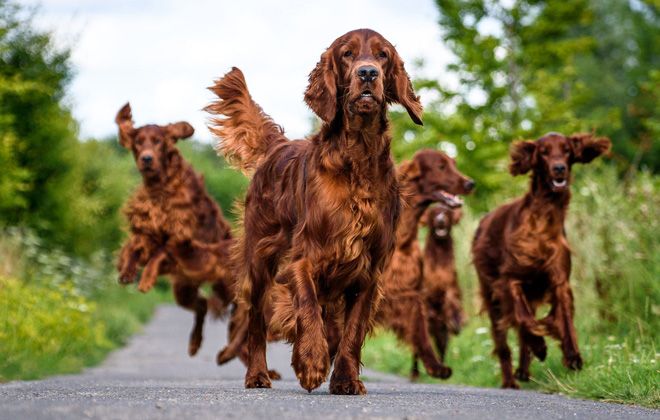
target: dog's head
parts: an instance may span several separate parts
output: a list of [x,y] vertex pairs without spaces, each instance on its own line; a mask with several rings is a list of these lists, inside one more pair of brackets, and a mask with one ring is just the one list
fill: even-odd
[[438,205],[431,207],[427,210],[424,222],[429,227],[429,234],[438,239],[445,239],[450,235],[452,226],[459,222],[462,216],[462,210],[459,208],[450,209],[442,205]]
[[188,122],[179,122],[165,126],[153,125],[147,125],[134,129],[130,104],[126,103],[119,111],[115,120],[119,128],[119,141],[122,146],[131,150],[134,156],[138,169],[146,181],[155,181],[160,180],[165,176],[168,165],[173,153],[176,154],[176,148],[175,144],[178,140],[191,137],[195,131]]
[[473,189],[475,185],[474,181],[462,174],[457,168],[454,160],[439,150],[424,149],[416,153],[412,160],[402,163],[399,169],[401,175],[411,186],[411,193],[423,202],[439,202],[451,208],[462,206],[462,201],[456,196],[460,194],[469,194]]
[[567,137],[558,133],[549,133],[535,141],[519,141],[512,144],[511,155],[510,174],[515,175],[524,174],[531,171],[541,180],[541,185],[553,192],[562,192],[567,190],[569,186],[571,168],[574,163],[588,163],[609,150],[612,142],[606,137],[597,137],[587,133],[574,134]]
[[309,84],[305,93],[305,101],[310,107],[324,122],[330,124],[340,113],[349,116],[369,117],[384,113],[387,103],[398,103],[404,106],[415,123],[422,125],[422,107],[418,97],[414,92],[403,62],[392,44],[375,31],[368,29],[360,29],[349,32],[335,40],[329,48],[323,53],[319,62],[309,77]]

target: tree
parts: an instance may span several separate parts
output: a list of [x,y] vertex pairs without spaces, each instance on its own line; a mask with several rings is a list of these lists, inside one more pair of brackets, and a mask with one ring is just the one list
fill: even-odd
[[64,104],[65,89],[72,75],[68,50],[59,50],[54,46],[49,34],[37,32],[32,27],[31,18],[16,5],[3,1],[0,5],[0,125],[2,129],[2,158],[11,170],[2,174],[3,199],[1,219],[10,224],[28,224],[53,237],[58,236],[54,227],[66,223],[65,219],[73,216],[68,209],[71,205],[71,170],[75,164],[76,127],[68,109]]
[[572,132],[593,130],[613,138],[615,159],[622,170],[643,165],[655,171],[660,170],[660,142],[651,141],[657,133],[659,87],[656,73],[660,63],[660,30],[658,9],[651,0],[604,0],[597,2],[585,0],[438,0],[443,38],[456,58],[447,68],[443,83],[433,80],[415,80],[417,89],[432,91],[436,99],[427,106],[423,128],[414,128],[397,112],[393,112],[395,143],[394,152],[399,157],[406,157],[420,147],[442,147],[446,150],[458,152],[459,167],[477,179],[482,195],[506,185],[506,158],[509,142],[519,138],[535,138],[549,131]]

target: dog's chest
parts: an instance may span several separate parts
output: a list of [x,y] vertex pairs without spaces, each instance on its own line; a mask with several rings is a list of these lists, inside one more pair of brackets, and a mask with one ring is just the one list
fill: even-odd
[[543,270],[559,258],[562,252],[569,249],[567,241],[563,231],[563,224],[553,220],[551,215],[543,214],[539,215],[528,213],[524,215],[523,222],[512,233],[508,238],[508,245],[512,256],[517,265],[522,268],[535,269]]
[[366,252],[367,248],[373,237],[378,235],[379,227],[382,223],[380,217],[373,195],[368,191],[361,189],[355,189],[351,194],[347,202],[346,217],[350,220],[344,227],[347,233],[344,239],[343,248],[345,252],[344,258],[350,261],[355,259]]
[[148,232],[153,236],[157,238],[165,238],[179,236],[183,233],[195,228],[195,222],[196,218],[188,196],[180,196],[172,197],[165,195],[152,195],[145,193],[139,193],[133,201],[129,212],[129,216],[131,221],[131,225],[141,231]]

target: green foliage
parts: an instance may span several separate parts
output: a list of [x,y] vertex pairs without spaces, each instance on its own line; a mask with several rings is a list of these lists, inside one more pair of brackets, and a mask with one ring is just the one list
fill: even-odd
[[[556,342],[549,339],[549,356],[544,364],[536,360],[532,363],[533,380],[526,388],[619,402],[634,403],[656,407],[660,406],[660,388],[658,380],[660,313],[660,242],[656,234],[660,229],[660,180],[648,173],[640,173],[626,186],[619,181],[614,167],[594,163],[595,167],[576,168],[576,178],[566,226],[573,257],[572,285],[576,302],[576,325],[585,367],[579,374],[569,371],[561,365],[561,353]],[[500,386],[500,369],[496,358],[491,356],[493,348],[488,318],[480,310],[478,280],[471,261],[470,245],[482,213],[467,207],[460,223],[452,232],[455,242],[456,263],[466,311],[470,315],[469,323],[459,336],[450,341],[447,362],[454,370],[450,383],[480,386]],[[369,340],[363,351],[365,366],[405,375],[409,373],[412,358],[409,349],[397,343],[393,335],[380,332]],[[493,208],[522,193],[527,186],[513,185],[507,192],[484,199],[488,208]],[[517,340],[512,331],[508,340],[517,361]]]
[[159,288],[147,295],[142,295],[133,288],[122,288],[116,284],[116,274],[108,256],[101,252],[86,260],[73,258],[58,250],[45,248],[41,240],[32,234],[16,229],[1,231],[0,240],[0,346],[0,381],[15,379],[33,379],[53,374],[74,372],[101,361],[109,351],[125,342],[152,315],[155,305],[164,300],[164,292]]
[[111,343],[106,339],[104,327],[91,316],[96,306],[82,296],[70,285],[64,284],[49,288],[23,283],[13,279],[0,278],[0,352],[4,355],[0,363],[0,380],[5,380],[18,378],[31,379],[47,374],[76,371],[84,366],[83,361],[111,347]]
[[473,204],[481,201],[507,183],[505,171],[508,147],[511,141],[520,138],[536,138],[548,131],[572,132],[592,131],[612,137],[614,157],[621,171],[645,166],[655,172],[660,168],[660,142],[652,140],[658,137],[660,81],[660,15],[656,4],[629,0],[605,0],[596,2],[584,0],[518,0],[507,2],[492,0],[436,0],[440,14],[439,20],[444,40],[455,56],[442,80],[415,80],[416,88],[434,99],[425,108],[424,127],[415,127],[404,113],[394,111],[392,115],[395,142],[393,150],[397,158],[408,158],[421,147],[438,147],[457,156],[459,168],[476,179],[478,187]]
[[8,224],[28,224],[52,239],[64,240],[66,233],[58,228],[76,218],[75,209],[77,189],[71,171],[75,164],[76,126],[63,100],[66,88],[72,75],[69,63],[69,50],[56,50],[48,33],[43,33],[33,30],[31,21],[19,7],[3,1],[0,5],[0,127],[2,131],[2,150],[0,159],[10,162],[8,171],[0,175],[1,192],[9,201],[3,202],[1,218]]
[[188,141],[184,142],[179,142],[178,146],[184,156],[197,172],[204,174],[205,184],[208,192],[215,200],[220,205],[225,216],[233,219],[237,216],[233,213],[235,198],[243,196],[247,188],[248,183],[248,179],[239,172],[230,168],[222,158],[218,156],[215,150],[211,145],[195,141]]

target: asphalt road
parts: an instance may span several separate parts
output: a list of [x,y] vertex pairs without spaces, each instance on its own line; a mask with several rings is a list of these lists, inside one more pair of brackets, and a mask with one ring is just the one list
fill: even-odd
[[411,384],[399,378],[368,371],[362,372],[369,394],[365,396],[334,396],[328,394],[327,384],[310,394],[299,386],[291,369],[289,347],[281,344],[269,346],[269,366],[279,370],[284,378],[268,390],[247,390],[243,388],[244,367],[237,360],[219,368],[214,364],[216,350],[225,342],[225,325],[220,322],[208,322],[205,329],[205,341],[199,354],[194,359],[187,356],[187,336],[192,323],[192,314],[172,306],[165,306],[158,310],[152,322],[125,348],[115,352],[100,366],[78,375],[64,376],[39,381],[15,382],[0,385],[0,419],[66,419],[89,418],[116,419],[178,419],[235,418],[243,420],[255,418],[405,418],[521,419],[660,419],[660,409],[656,411],[627,406],[586,401],[525,391],[511,391],[450,386]]

